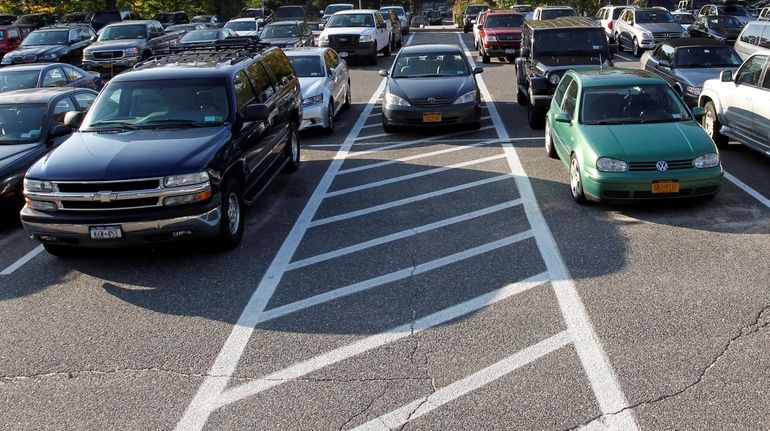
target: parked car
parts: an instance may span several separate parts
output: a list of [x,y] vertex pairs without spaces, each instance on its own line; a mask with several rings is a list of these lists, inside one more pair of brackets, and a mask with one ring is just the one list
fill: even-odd
[[18,48],[6,54],[1,61],[2,65],[44,62],[60,62],[78,65],[81,63],[84,49],[92,44],[92,40],[96,35],[89,25],[79,24],[64,24],[39,29],[32,32],[25,38]]
[[402,35],[408,35],[410,26],[410,21],[404,8],[404,7],[396,5],[391,5],[389,6],[383,6],[378,10],[383,14],[389,11],[393,11],[397,16],[400,22],[401,26],[401,31]]
[[0,26],[4,26],[11,25],[19,18],[13,15],[8,15],[2,14],[4,15],[0,15]]
[[733,75],[729,70],[722,72],[720,79],[705,81],[698,105],[706,109],[706,114],[703,119],[703,127],[719,147],[726,147],[730,138],[760,152],[766,156],[770,156],[770,106],[768,102],[770,95],[768,60],[770,56],[767,52],[752,54]]
[[645,52],[641,58],[640,63],[642,68],[658,75],[667,81],[689,106],[697,106],[702,88],[706,80],[719,78],[722,71],[727,70],[735,72],[742,61],[733,48],[713,39],[705,38],[682,38],[662,42],[653,50]]
[[199,30],[207,30],[211,28],[203,24],[197,23],[191,23],[187,24],[182,24],[169,26],[164,29],[167,34],[177,34],[181,38],[186,34],[192,31]]
[[709,0],[680,0],[677,6],[676,11],[681,12],[686,12],[691,14],[695,17],[697,17],[699,10],[705,5],[710,3]]
[[472,31],[474,39],[474,48],[478,51],[481,43],[481,27],[483,27],[483,22],[486,16],[489,12],[488,8],[487,10],[480,11],[473,25]]
[[25,25],[33,27],[33,29],[37,29],[55,24],[57,20],[57,15],[50,13],[37,13],[31,14],[21,15],[14,24],[17,25]]
[[526,4],[518,4],[516,5],[511,6],[508,8],[512,11],[521,13],[523,15],[527,13],[534,12],[534,8],[530,5]]
[[260,31],[268,24],[259,21],[259,19],[251,18],[237,18],[229,21],[225,24],[223,28],[230,29],[240,36],[250,38],[254,40],[258,40]]
[[618,18],[625,8],[624,6],[605,6],[598,10],[594,18],[605,30],[607,36],[611,43],[615,43],[615,26]]
[[532,20],[546,20],[558,18],[562,17],[579,16],[573,7],[567,6],[542,6],[537,8],[536,8],[533,14]]
[[526,21],[523,27],[520,57],[515,60],[515,88],[518,104],[527,107],[529,125],[533,128],[543,128],[546,113],[551,103],[551,98],[560,80],[568,69],[586,69],[603,68],[612,66],[612,50],[602,27],[592,19],[577,17],[568,17],[550,20]]
[[60,23],[67,24],[81,23],[90,25],[90,20],[94,13],[88,12],[73,12],[64,15],[60,22]]
[[491,57],[506,58],[512,63],[520,53],[522,28],[524,21],[524,16],[517,12],[507,11],[489,11],[482,24],[478,24],[480,27],[480,31],[479,53],[483,63],[490,63]]
[[264,7],[258,8],[252,8],[248,7],[242,9],[240,13],[239,18],[254,18],[257,22],[257,27],[261,30],[265,26],[275,20],[273,13],[270,9]]
[[741,58],[745,60],[753,54],[757,52],[764,51],[770,49],[770,22],[766,21],[755,21],[747,24],[740,33],[735,43],[734,47]]
[[692,25],[688,28],[688,32],[691,37],[704,37],[711,38],[720,42],[734,45],[743,28],[743,23],[736,18],[731,16],[704,16],[695,20]]
[[763,7],[760,11],[758,15],[757,20],[762,21],[769,21],[770,19],[770,7]]
[[88,72],[72,65],[60,63],[53,63],[41,64],[35,64],[13,65],[0,69],[0,93],[23,89],[36,88],[71,87],[92,89],[98,92],[103,87],[104,83],[98,73]]
[[320,47],[329,47],[335,50],[344,59],[357,57],[366,59],[372,65],[376,65],[378,52],[382,52],[384,56],[390,56],[392,50],[390,21],[383,18],[378,10],[348,10],[336,12],[327,23],[319,38]]
[[261,43],[267,44],[284,48],[293,47],[297,47],[312,46],[314,41],[311,31],[304,21],[279,21],[267,25],[260,34],[259,39]]
[[709,198],[715,196],[720,190],[723,173],[717,148],[696,119],[703,115],[703,108],[696,108],[692,113],[665,81],[648,72],[631,69],[607,69],[590,71],[568,71],[559,84],[547,115],[545,134],[545,150],[550,157],[558,158],[569,173],[571,195],[576,202],[597,201],[623,201],[683,198]]
[[153,20],[160,22],[164,28],[174,25],[185,24],[190,23],[190,19],[186,12],[182,11],[176,11],[174,12],[160,12],[156,14],[153,18]]
[[723,4],[712,4],[703,6],[699,11],[698,17],[709,16],[731,16],[735,17],[745,24],[755,19],[755,17],[749,9],[743,5],[738,3],[727,3]]
[[130,10],[108,10],[106,11],[98,11],[93,14],[90,21],[91,27],[97,32],[109,24],[115,23],[127,20],[142,20],[139,14]]
[[381,70],[379,75],[387,77],[382,114],[383,129],[387,133],[395,132],[398,128],[435,126],[462,125],[479,128],[481,124],[481,105],[480,94],[475,75],[484,71],[481,67],[472,68],[462,50],[456,45],[430,45],[405,46],[398,54],[390,70]]
[[303,6],[295,5],[290,6],[281,6],[276,9],[275,17],[275,21],[296,21],[298,20],[303,21],[307,20],[306,14]]
[[239,37],[234,31],[225,28],[219,29],[209,29],[204,27],[204,28],[191,31],[183,35],[173,48],[175,51],[205,47],[213,47],[216,41]]
[[400,48],[403,44],[403,31],[401,26],[401,22],[398,16],[394,10],[390,9],[383,12],[381,10],[381,14],[386,21],[387,19],[390,23],[391,31],[391,46],[394,48]]
[[335,125],[335,117],[341,110],[351,107],[351,83],[346,62],[333,50],[328,48],[299,48],[284,50],[292,64],[299,81],[302,93],[302,119],[300,130],[316,127],[321,127],[328,133],[333,133]]
[[432,10],[427,13],[428,24],[431,25],[442,25],[443,23],[443,18],[441,14],[438,10]]
[[224,23],[217,15],[197,15],[192,17],[190,21],[192,23],[199,24],[203,24],[210,28],[219,28],[223,27]]
[[136,69],[114,77],[102,91],[86,115],[68,114],[65,123],[74,126],[82,120],[78,132],[27,171],[24,181],[24,192],[27,202],[20,215],[24,228],[52,254],[67,255],[76,247],[122,247],[173,242],[196,238],[213,238],[208,244],[231,249],[239,244],[244,230],[244,205],[254,203],[280,170],[295,171],[300,165],[300,149],[297,131],[301,116],[301,96],[299,83],[285,54],[278,48],[251,51],[251,44],[234,48],[211,51],[206,64],[199,63],[200,52],[178,53],[144,62]]
[[654,48],[657,43],[669,39],[689,36],[668,11],[658,8],[627,8],[621,14],[615,25],[615,39],[618,43],[620,51],[627,48],[632,50],[636,57],[640,57],[645,50]]
[[354,9],[354,5],[346,3],[335,3],[327,5],[323,12],[321,18],[321,22],[325,24],[327,23],[329,18],[335,13],[339,11],[346,10],[350,10]]
[[10,26],[0,26],[0,57],[18,48],[25,37],[32,31],[32,27],[28,26],[20,26],[12,25]]
[[471,31],[478,15],[481,11],[489,9],[489,6],[485,4],[472,4],[467,6],[464,12],[463,17],[463,30],[466,34]]
[[680,24],[686,32],[693,23],[696,19],[694,15],[688,12],[683,12],[677,11],[671,13],[675,21]]
[[146,21],[128,21],[109,25],[103,28],[96,42],[83,51],[83,67],[87,70],[96,70],[113,75],[123,70],[132,68],[138,63],[156,54],[168,53],[170,49],[179,39],[179,34],[167,34],[160,23],[156,21],[150,20]]
[[18,212],[23,206],[22,182],[24,174],[30,166],[60,144],[71,134],[72,130],[63,124],[65,114],[70,111],[86,111],[96,97],[97,93],[89,89],[55,88],[21,90],[0,94],[0,164],[0,212]]

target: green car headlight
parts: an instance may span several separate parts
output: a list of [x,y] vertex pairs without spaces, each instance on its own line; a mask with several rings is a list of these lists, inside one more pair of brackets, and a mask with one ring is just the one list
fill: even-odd
[[628,171],[628,163],[624,161],[618,159],[603,157],[596,160],[596,167],[598,171],[605,172],[624,172]]
[[720,161],[718,154],[714,153],[708,153],[698,157],[693,161],[693,165],[697,168],[701,169],[702,168],[708,168],[715,167],[719,165]]

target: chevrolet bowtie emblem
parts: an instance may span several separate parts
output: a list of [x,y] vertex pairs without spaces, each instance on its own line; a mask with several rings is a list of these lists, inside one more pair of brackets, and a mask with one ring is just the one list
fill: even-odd
[[107,192],[101,192],[93,194],[92,198],[94,201],[98,201],[102,203],[108,203],[112,201],[117,199],[118,194],[117,193]]

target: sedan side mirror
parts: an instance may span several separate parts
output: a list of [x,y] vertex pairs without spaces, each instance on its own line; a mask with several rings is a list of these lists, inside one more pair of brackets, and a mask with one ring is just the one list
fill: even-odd
[[472,74],[479,74],[483,72],[484,71],[483,67],[482,67],[476,66],[478,67],[474,67],[472,72],[474,73]]
[[389,76],[389,72],[388,71],[384,69],[380,69],[378,73],[379,73],[379,75],[383,77],[387,77]]
[[731,71],[730,70],[726,70],[721,72],[720,77],[721,81],[724,82],[732,82],[733,80],[733,76]]
[[266,105],[262,104],[250,104],[245,107],[242,116],[244,121],[251,122],[260,121],[264,121],[268,119],[270,114],[270,109]]
[[64,119],[64,125],[70,129],[75,129],[79,128],[84,118],[85,113],[78,111],[70,111],[65,114]]
[[569,113],[562,111],[554,114],[554,117],[553,117],[556,122],[565,123],[570,123],[571,119]]
[[704,107],[703,107],[697,106],[699,107],[694,107],[692,110],[692,114],[695,119],[699,120],[706,115],[706,111]]

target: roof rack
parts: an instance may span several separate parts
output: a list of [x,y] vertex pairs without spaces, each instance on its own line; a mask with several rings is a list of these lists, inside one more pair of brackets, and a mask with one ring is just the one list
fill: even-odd
[[155,67],[177,64],[184,64],[215,63],[219,64],[226,63],[233,65],[262,53],[270,44],[255,42],[249,38],[232,38],[216,41],[212,46],[184,48],[177,51],[170,50],[159,54],[135,65],[134,69],[138,70]]

